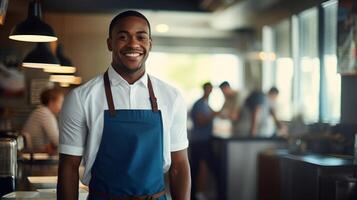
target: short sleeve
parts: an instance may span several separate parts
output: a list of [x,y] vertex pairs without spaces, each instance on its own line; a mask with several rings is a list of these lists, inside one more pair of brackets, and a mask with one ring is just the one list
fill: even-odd
[[187,131],[187,111],[185,103],[183,98],[179,93],[178,95],[173,108],[173,118],[170,129],[170,134],[171,152],[179,151],[187,148],[188,146]]
[[65,154],[79,156],[83,155],[84,148],[87,135],[87,130],[84,110],[81,102],[76,91],[71,91],[67,96],[65,100],[60,114],[59,121],[59,152]]

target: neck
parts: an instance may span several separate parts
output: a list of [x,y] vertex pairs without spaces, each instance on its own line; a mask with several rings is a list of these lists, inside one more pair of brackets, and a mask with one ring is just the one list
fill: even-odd
[[112,64],[113,69],[125,80],[130,84],[132,84],[134,83],[142,77],[145,73],[145,68],[143,67],[140,68],[136,71],[131,71],[126,69],[125,67],[115,66]]
[[230,96],[234,96],[235,92],[233,90],[229,90],[228,95]]

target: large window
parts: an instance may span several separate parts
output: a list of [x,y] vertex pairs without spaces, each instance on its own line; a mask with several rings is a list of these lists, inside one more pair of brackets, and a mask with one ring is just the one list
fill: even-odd
[[331,0],[324,3],[319,7],[309,9],[294,16],[290,19],[284,20],[279,23],[263,29],[263,47],[264,51],[273,51],[276,55],[276,59],[272,64],[264,61],[263,66],[264,70],[263,82],[265,90],[269,87],[273,85],[277,86],[280,91],[277,104],[277,114],[280,119],[285,120],[290,120],[297,115],[302,115],[305,122],[308,123],[323,122],[336,123],[340,121],[341,93],[341,79],[337,71],[336,41],[337,21],[337,0]]
[[[242,67],[239,59],[236,55],[230,54],[190,54],[170,53],[152,52],[148,60],[146,70],[151,74],[161,79],[178,88],[182,93],[188,106],[190,107],[194,101],[202,96],[202,83],[209,81],[215,86],[217,86],[223,81],[228,81],[234,89],[241,89],[243,86],[243,82]],[[212,92],[210,99],[210,104],[213,109],[219,110],[223,104],[224,98],[218,87],[215,87]]]

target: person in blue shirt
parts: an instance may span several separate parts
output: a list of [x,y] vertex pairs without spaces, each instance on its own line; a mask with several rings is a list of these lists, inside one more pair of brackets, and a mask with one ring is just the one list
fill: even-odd
[[203,191],[205,188],[205,184],[207,181],[207,173],[209,168],[215,177],[216,172],[213,157],[211,145],[211,140],[213,132],[213,119],[218,113],[212,110],[208,103],[209,97],[212,91],[212,84],[208,82],[203,85],[203,89],[204,93],[202,97],[195,102],[190,113],[193,124],[190,137],[190,159],[192,179],[192,192],[191,190],[192,199],[200,200],[205,199],[203,195]]
[[275,112],[275,102],[279,92],[276,87],[272,87],[266,95],[260,90],[253,91],[247,98],[243,107],[240,114],[240,118],[238,123],[236,136],[243,137],[271,137],[282,128],[282,124],[277,118]]

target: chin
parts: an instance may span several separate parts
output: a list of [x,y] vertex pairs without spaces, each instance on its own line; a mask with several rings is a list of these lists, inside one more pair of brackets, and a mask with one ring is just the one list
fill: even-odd
[[125,68],[130,72],[136,72],[141,70],[142,69],[144,65],[137,65],[133,66],[132,64],[132,66],[128,65],[125,65]]

